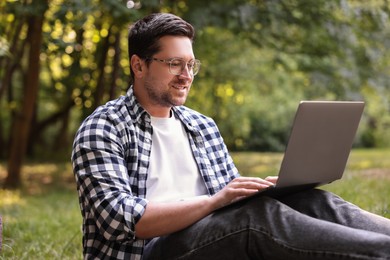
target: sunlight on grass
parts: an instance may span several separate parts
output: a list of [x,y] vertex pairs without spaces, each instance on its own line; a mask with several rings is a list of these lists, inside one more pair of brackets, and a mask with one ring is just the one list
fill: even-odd
[[282,154],[278,153],[267,153],[245,152],[240,152],[238,153],[232,153],[232,156],[237,167],[242,175],[247,176],[259,176],[264,177],[270,175],[277,175],[282,158]]
[[0,213],[3,217],[3,248],[0,254],[0,259],[82,259],[81,234],[81,215],[79,210],[77,193],[73,174],[69,163],[30,163],[23,167],[22,172],[23,188],[13,191],[0,189]]
[[0,188],[0,199],[1,197],[0,203],[0,207],[3,207],[11,205],[25,205],[25,200],[21,198],[20,193],[20,191],[1,190]]
[[347,167],[348,169],[355,170],[362,170],[376,168],[386,169],[390,169],[390,159],[389,161],[390,149],[388,148],[386,149],[354,149],[351,153]]
[[[15,191],[0,190],[0,213],[3,217],[3,248],[0,254],[0,259],[82,259],[81,232],[81,219],[75,183],[71,168],[70,163],[29,163],[23,167],[22,178],[24,185],[22,189]],[[371,212],[390,218],[390,170],[389,149],[375,149],[373,150],[353,150],[350,157],[345,173],[342,179],[323,187],[324,189],[334,192],[349,201]],[[264,177],[278,173],[282,157],[282,153],[268,153],[242,152],[232,154],[237,167],[243,175]],[[0,164],[0,183],[5,177],[5,167]]]
[[52,191],[42,195],[28,195],[24,197],[25,203],[22,205],[14,205],[0,206],[0,211],[3,216],[3,249],[0,254],[0,259],[81,259],[81,216],[79,212],[76,192],[63,190]]

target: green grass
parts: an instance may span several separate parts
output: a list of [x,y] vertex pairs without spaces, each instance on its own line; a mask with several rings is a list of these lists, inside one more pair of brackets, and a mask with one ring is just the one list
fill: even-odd
[[[81,217],[79,209],[77,195],[73,178],[69,164],[57,164],[46,163],[42,164],[27,164],[23,169],[23,176],[24,188],[14,191],[0,190],[0,213],[3,217],[3,247],[0,253],[0,259],[82,259],[81,234]],[[0,165],[0,181],[5,170]]]
[[[351,152],[343,178],[330,184],[323,186],[322,188],[330,191],[355,204],[364,209],[384,216],[390,218],[390,161],[389,159],[390,149],[363,149],[365,150],[356,149]],[[282,154],[278,153],[255,153],[247,152],[245,153],[233,153],[232,155],[238,169],[240,169],[242,175],[264,177],[271,175],[277,175],[282,158]]]
[[[3,217],[3,247],[0,253],[0,259],[82,259],[81,236],[81,219],[75,185],[69,163],[28,163],[23,169],[23,188],[15,191],[0,190],[0,213]],[[343,179],[323,187],[335,193],[365,209],[390,218],[390,161],[388,157],[390,150],[373,149],[375,150],[353,150]],[[237,166],[243,175],[264,177],[277,174],[282,157],[280,153],[248,153],[232,153]],[[0,167],[0,184],[5,179],[5,167],[3,163]]]

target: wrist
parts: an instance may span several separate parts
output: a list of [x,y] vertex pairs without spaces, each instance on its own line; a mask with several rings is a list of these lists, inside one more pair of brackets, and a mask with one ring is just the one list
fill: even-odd
[[216,195],[211,196],[208,198],[209,202],[209,207],[211,212],[219,209],[229,204],[225,202],[227,201],[222,200],[219,198],[219,194],[214,194]]

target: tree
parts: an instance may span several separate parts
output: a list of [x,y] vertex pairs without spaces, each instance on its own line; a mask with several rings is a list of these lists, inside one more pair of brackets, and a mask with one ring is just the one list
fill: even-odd
[[[76,1],[52,1],[37,0],[33,1],[20,1],[1,3],[0,7],[5,9],[4,15],[0,15],[0,34],[8,48],[1,47],[0,63],[1,69],[0,102],[4,100],[2,95],[7,94],[7,99],[4,106],[8,109],[0,111],[0,116],[13,123],[9,125],[0,124],[0,143],[8,155],[8,173],[4,187],[13,188],[21,184],[21,167],[27,150],[34,154],[34,147],[41,146],[41,151],[53,149],[58,152],[63,146],[69,152],[69,130],[71,126],[70,114],[74,107],[78,108],[77,115],[83,117],[109,97],[116,96],[121,89],[116,88],[122,82],[118,79],[126,72],[120,70],[122,62],[122,46],[119,39],[123,38],[123,26],[129,22],[129,18],[139,15],[137,10],[124,8],[126,1],[108,0],[98,1],[94,0]],[[48,138],[43,137],[48,128],[53,126],[58,129]],[[10,131],[2,131],[8,127]]]
[[35,0],[30,4],[36,11],[30,14],[27,20],[27,26],[28,28],[26,40],[27,64],[27,68],[25,72],[25,79],[23,83],[23,95],[21,103],[21,109],[15,111],[12,126],[10,148],[8,163],[8,175],[5,184],[5,188],[15,188],[20,184],[21,168],[27,146],[30,128],[36,106],[36,102],[39,88],[39,80],[40,64],[39,59],[41,51],[42,37],[42,27],[44,19],[44,15],[48,7],[48,4],[46,0]]
[[0,1],[0,4],[0,47],[0,148],[0,159],[7,157],[10,170],[8,178],[16,178],[11,183],[18,183],[18,173],[27,148],[29,157],[44,160],[52,158],[69,158],[72,138],[81,121],[97,106],[125,92],[129,86],[130,73],[127,52],[127,29],[132,22],[152,12],[171,12],[180,16],[194,25],[197,33],[194,46],[196,55],[202,62],[202,68],[194,82],[187,105],[215,118],[230,149],[250,150],[279,150],[283,149],[293,113],[300,99],[363,99],[367,100],[366,115],[362,123],[361,145],[371,146],[386,145],[390,142],[389,129],[390,79],[388,75],[390,48],[389,3],[384,0],[272,0],[217,0],[213,1],[199,0],[143,0],[139,1],[113,0],[60,0],[52,1],[36,0]]
[[[218,51],[226,48],[243,39],[249,39],[256,48],[266,51],[270,54],[265,56],[268,62],[269,73],[264,77],[273,85],[268,85],[269,89],[282,89],[286,94],[303,92],[304,95],[297,95],[296,98],[314,99],[367,100],[366,116],[369,120],[363,120],[362,124],[367,136],[376,136],[375,145],[388,143],[388,127],[390,106],[389,97],[390,81],[388,76],[390,32],[389,24],[389,2],[384,0],[362,1],[337,0],[333,1],[323,0],[314,1],[308,0],[243,1],[236,0],[212,1],[200,0],[198,1],[188,1],[188,11],[185,16],[199,28],[210,27],[227,29],[235,34],[235,39],[226,42],[224,46],[217,46]],[[275,121],[267,121],[263,114],[258,114],[250,120],[252,129],[257,129],[244,140],[244,147],[254,149],[278,149],[278,145],[269,146],[269,142],[276,144],[281,143],[289,128],[284,128],[284,134],[280,134],[273,125]],[[269,105],[266,112],[273,113],[281,104],[276,91],[260,93],[256,98],[261,101],[264,94],[276,103],[264,102]],[[207,80],[214,79],[227,82],[232,70],[222,75],[208,75]],[[379,104],[371,104],[371,91],[382,98]],[[253,146],[255,138],[267,146]],[[222,127],[233,123],[228,118],[222,122]],[[233,137],[234,131],[230,130],[224,136]],[[385,111],[380,118],[377,111]],[[261,85],[263,84],[252,80],[252,84]],[[289,114],[296,107],[290,106]],[[236,60],[236,56],[231,58],[232,63]],[[243,125],[237,123],[236,129]],[[222,66],[218,61],[215,66]],[[275,133],[272,137],[267,133]],[[292,78],[297,75],[297,81]],[[230,63],[228,59],[223,63]],[[224,85],[229,88],[229,84]]]

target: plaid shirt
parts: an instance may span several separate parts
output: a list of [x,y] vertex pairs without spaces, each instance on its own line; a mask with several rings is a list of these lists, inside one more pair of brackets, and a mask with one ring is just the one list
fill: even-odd
[[[146,181],[148,173],[152,143],[152,129],[150,116],[140,105],[133,94],[133,88],[130,87],[127,94],[100,107],[83,122],[75,138],[72,155],[73,170],[76,178],[80,206],[83,219],[83,251],[85,259],[97,258],[102,259],[114,258],[119,259],[141,259],[145,241],[137,238],[135,232],[135,225],[141,218],[147,205],[146,194]],[[229,154],[218,129],[214,121],[184,106],[172,107],[173,112],[181,121],[185,127],[193,154],[209,194],[214,195],[239,174]]]

